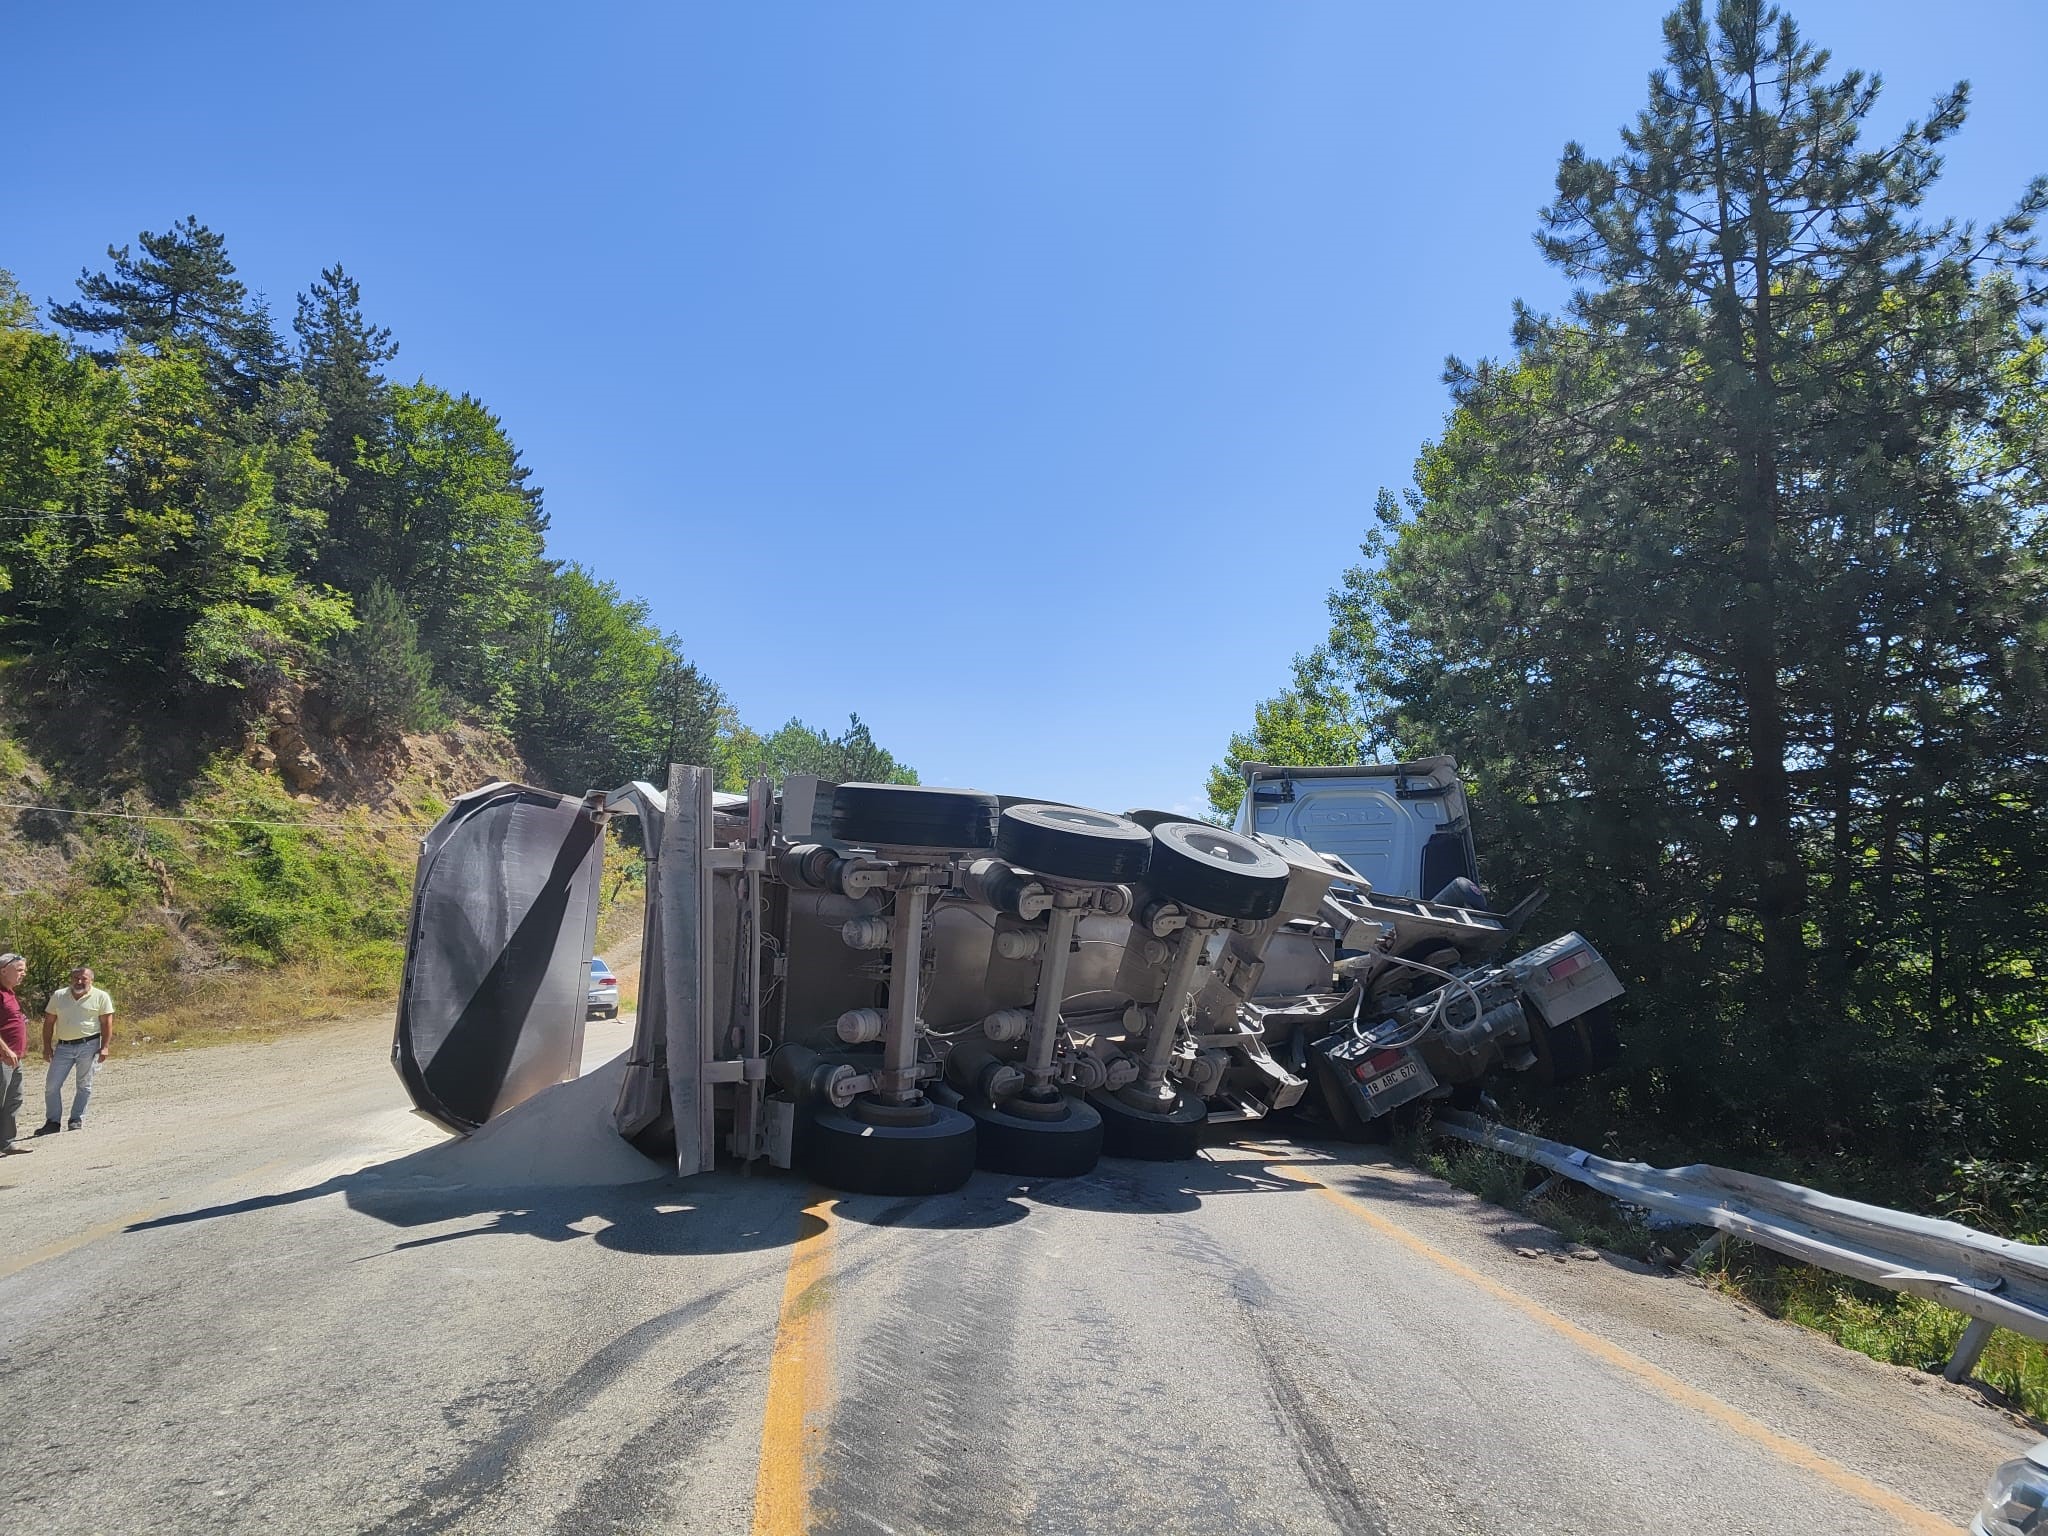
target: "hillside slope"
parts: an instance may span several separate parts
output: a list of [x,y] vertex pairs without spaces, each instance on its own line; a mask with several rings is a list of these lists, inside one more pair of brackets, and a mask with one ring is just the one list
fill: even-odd
[[303,723],[290,705],[278,705],[238,742],[203,753],[179,730],[121,727],[87,707],[54,710],[46,698],[31,706],[8,688],[0,724],[0,947],[18,949],[30,962],[23,1001],[35,1007],[75,963],[91,963],[118,1000],[130,1040],[156,1041],[278,1025],[352,1010],[391,998],[399,972],[417,841],[457,794],[492,779],[529,779],[518,755],[504,735],[467,725],[370,744],[325,736]]

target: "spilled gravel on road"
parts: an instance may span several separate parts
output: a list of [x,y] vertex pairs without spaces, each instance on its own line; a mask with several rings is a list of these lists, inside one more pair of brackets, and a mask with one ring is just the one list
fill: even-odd
[[658,1178],[670,1170],[641,1154],[619,1136],[611,1119],[626,1065],[622,1054],[581,1077],[548,1088],[470,1134],[418,1152],[385,1169],[387,1176],[491,1188],[511,1187],[616,1186]]

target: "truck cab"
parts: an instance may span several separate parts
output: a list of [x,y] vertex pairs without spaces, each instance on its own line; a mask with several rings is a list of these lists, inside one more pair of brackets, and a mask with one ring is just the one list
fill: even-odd
[[1296,767],[1252,763],[1244,765],[1248,784],[1234,825],[1237,832],[1292,838],[1323,854],[1335,856],[1367,880],[1376,893],[1419,900],[1436,899],[1458,879],[1478,884],[1468,803],[1453,758],[1440,756],[1402,763]]

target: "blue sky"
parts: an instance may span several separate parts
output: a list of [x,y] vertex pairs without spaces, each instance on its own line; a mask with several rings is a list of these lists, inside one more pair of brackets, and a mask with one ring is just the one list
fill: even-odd
[[[1399,484],[1446,411],[1442,359],[1503,351],[1513,299],[1554,307],[1563,292],[1529,238],[1567,139],[1605,153],[1641,104],[1665,5],[1619,0],[1439,5],[1158,3],[190,6],[45,4],[11,8],[0,116],[0,259],[37,297],[62,296],[106,248],[192,212],[226,236],[242,276],[288,320],[295,291],[339,258],[403,346],[395,371],[476,394],[500,414],[548,493],[552,549],[644,597],[753,724],[840,723],[851,708],[927,780],[1123,807],[1200,807],[1205,768],[1324,627],[1323,595],[1353,556],[1378,486]],[[1810,38],[1889,82],[1879,126],[1891,128],[1959,77],[1974,82],[1974,120],[1951,150],[1938,208],[1976,218],[2004,211],[2048,161],[2048,4],[1802,0],[1792,8]]]

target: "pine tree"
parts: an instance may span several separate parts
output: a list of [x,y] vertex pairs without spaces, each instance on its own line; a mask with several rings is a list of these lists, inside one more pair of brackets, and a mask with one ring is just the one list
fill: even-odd
[[879,745],[868,726],[854,713],[846,730],[836,737],[793,718],[766,738],[743,728],[729,732],[724,747],[721,779],[729,788],[742,789],[752,778],[765,774],[779,779],[793,772],[809,773],[834,782],[918,783],[917,773]]
[[282,345],[264,306],[252,302],[228,255],[224,239],[189,215],[162,233],[143,232],[138,238],[141,255],[132,255],[130,246],[108,247],[111,272],[80,271],[80,302],[50,306],[50,319],[73,332],[112,338],[118,345],[95,353],[100,362],[112,362],[122,342],[156,355],[179,343],[195,346],[206,359],[210,383],[244,409],[252,406],[263,388],[281,378],[285,365]]
[[330,645],[328,657],[322,664],[320,689],[327,713],[339,733],[379,736],[438,728],[446,719],[433,681],[431,659],[420,649],[418,627],[400,595],[381,582],[373,584],[356,605],[356,627]]
[[663,739],[655,756],[643,765],[642,776],[658,784],[666,784],[666,768],[671,762],[713,767],[718,762],[719,730],[730,714],[721,690],[692,663],[683,658],[680,638],[672,633],[662,640],[664,655],[654,691],[655,717],[663,723]]
[[370,567],[363,575],[402,592],[420,627],[422,645],[434,659],[436,682],[453,696],[495,716],[510,718],[516,658],[534,631],[549,579],[540,496],[501,422],[478,401],[421,383],[390,388],[391,425],[388,447],[360,464],[382,484],[362,546]]
[[319,402],[322,418],[315,440],[315,452],[336,474],[326,501],[327,529],[315,569],[321,579],[350,592],[364,593],[376,582],[377,554],[372,545],[387,521],[389,487],[374,467],[390,447],[390,399],[382,367],[398,354],[388,328],[371,326],[363,317],[359,284],[338,264],[324,270],[308,292],[299,295],[294,327],[300,342],[300,370]]
[[[1692,453],[1674,476],[1665,465],[1628,465],[1631,490],[1681,495],[1689,508],[1713,507],[1732,579],[1725,632],[1707,638],[1735,705],[1728,723],[1740,745],[1733,788],[1768,983],[1782,995],[1805,983],[1802,919],[1810,901],[1792,775],[1800,755],[1800,663],[1859,616],[1810,598],[1856,537],[1911,536],[1959,490],[1949,474],[1926,480],[1952,433],[1988,430],[1992,391],[2024,296],[2010,284],[1980,286],[1976,279],[2001,266],[2034,273],[2027,230],[2048,196],[2038,182],[2016,213],[1983,233],[1914,216],[1940,165],[1938,146],[1963,124],[1968,90],[1959,84],[1889,146],[1861,148],[1859,127],[1876,103],[1880,82],[1854,71],[1829,82],[1826,55],[1803,43],[1791,19],[1758,0],[1723,0],[1712,28],[1695,0],[1666,20],[1667,67],[1653,79],[1650,104],[1609,161],[1568,146],[1542,240],[1545,254],[1581,283],[1564,328],[1525,317],[1521,338],[1532,354],[1605,379],[1565,442],[1595,455],[1603,425],[1625,415],[1632,436],[1686,442]],[[1936,537],[1924,553],[1968,560],[1976,553]]]
[[1928,1147],[1956,1126],[1943,1106],[1994,1102],[2031,1054],[2015,1038],[2042,992],[2029,960],[2048,902],[2040,811],[2048,805],[2047,575],[2041,545],[2043,271],[2030,233],[2048,189],[2034,182],[2013,213],[1984,227],[1924,219],[1920,210],[1968,101],[1960,85],[1886,143],[1862,142],[1880,83],[1853,70],[1830,79],[1829,61],[1763,0],[1689,1],[1666,21],[1666,62],[1613,157],[1567,148],[1540,243],[1578,286],[1562,317],[1519,313],[1512,361],[1450,369],[1458,411],[1420,461],[1412,497],[1383,507],[1384,564],[1352,573],[1333,634],[1402,751],[1454,750],[1476,775],[1493,859],[1558,883],[1573,918],[1607,936],[1639,985],[1636,1103],[1712,1131]]

